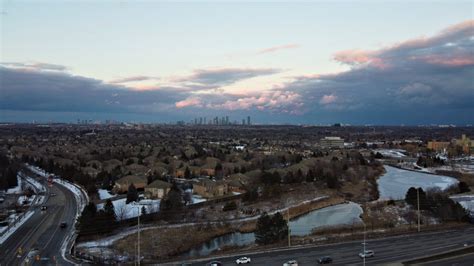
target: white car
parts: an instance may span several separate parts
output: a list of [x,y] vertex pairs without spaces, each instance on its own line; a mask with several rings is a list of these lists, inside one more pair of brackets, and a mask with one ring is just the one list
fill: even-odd
[[248,257],[242,257],[236,260],[236,264],[246,264],[251,262],[251,259]]
[[364,252],[359,253],[359,257],[362,258],[374,257],[375,254],[374,251],[371,250],[367,250]]
[[291,260],[283,264],[283,266],[298,266],[298,262],[295,260]]

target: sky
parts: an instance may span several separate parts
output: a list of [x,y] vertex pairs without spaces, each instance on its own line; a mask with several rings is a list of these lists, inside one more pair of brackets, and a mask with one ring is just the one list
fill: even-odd
[[53,121],[60,122],[73,122],[79,119],[155,122],[192,121],[196,117],[229,116],[232,122],[251,116],[254,122],[264,124],[329,124],[333,123],[398,125],[403,124],[474,124],[474,1],[328,1],[270,2],[191,1],[185,2],[162,1],[23,1],[0,0],[0,121],[9,122]]

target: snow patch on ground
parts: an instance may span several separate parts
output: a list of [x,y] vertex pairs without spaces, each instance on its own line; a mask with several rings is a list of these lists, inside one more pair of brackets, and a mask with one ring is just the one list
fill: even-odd
[[39,182],[33,178],[30,177],[26,175],[23,175],[23,178],[25,178],[27,183],[31,186],[36,193],[45,192],[46,192],[46,188]]
[[207,201],[208,200],[198,195],[194,195],[193,193],[192,198],[192,204],[194,204]]
[[381,154],[385,157],[402,158],[407,156],[404,154],[406,151],[402,149],[378,149],[374,151],[377,152],[379,152]]
[[2,243],[7,240],[14,232],[30,218],[34,213],[34,211],[28,211],[26,214],[21,217],[21,219],[16,222],[13,226],[9,227],[5,233],[1,236],[0,237],[0,244],[4,244]]
[[98,190],[99,198],[102,200],[114,197],[117,195],[112,194],[108,191],[104,189],[100,189]]
[[[133,202],[126,204],[126,198],[115,200],[111,202],[114,206],[115,213],[118,220],[122,220],[137,217],[141,211],[144,206],[147,213],[155,213],[159,211],[160,203],[161,200],[157,200],[145,199],[141,200],[137,203]],[[104,208],[104,203],[97,205],[97,209],[100,210]]]

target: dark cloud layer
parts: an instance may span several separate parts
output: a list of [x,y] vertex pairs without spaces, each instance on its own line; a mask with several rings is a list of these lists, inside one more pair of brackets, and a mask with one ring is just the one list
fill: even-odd
[[122,86],[107,84],[99,80],[72,75],[65,73],[38,71],[0,67],[0,79],[1,90],[0,105],[2,109],[15,110],[70,112],[151,112],[167,112],[174,106],[174,102],[184,97],[170,87],[151,91],[134,91]]
[[180,81],[194,83],[209,86],[223,86],[232,84],[238,81],[255,77],[274,74],[281,72],[277,69],[261,69],[223,68],[221,69],[201,69],[194,71],[193,75],[180,79]]

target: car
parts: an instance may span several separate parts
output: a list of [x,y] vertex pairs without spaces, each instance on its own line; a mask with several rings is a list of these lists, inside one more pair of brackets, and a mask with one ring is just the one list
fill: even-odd
[[47,206],[41,206],[41,211],[46,211],[47,210]]
[[375,254],[374,251],[370,250],[366,250],[366,251],[359,253],[359,257],[362,258],[374,257]]
[[333,262],[333,259],[331,257],[327,256],[322,256],[324,257],[320,257],[318,260],[318,264],[328,264]]
[[51,197],[55,197],[56,195],[56,193],[51,193],[50,195]]
[[60,224],[60,228],[66,228],[67,227],[67,223],[65,222],[61,222]]
[[251,262],[251,259],[248,257],[240,257],[242,258],[238,258],[236,261],[236,264],[246,264]]
[[222,262],[218,261],[212,261],[206,264],[208,266],[222,266],[223,264]]
[[286,262],[282,265],[285,266],[298,266],[298,262],[295,260],[291,260]]

